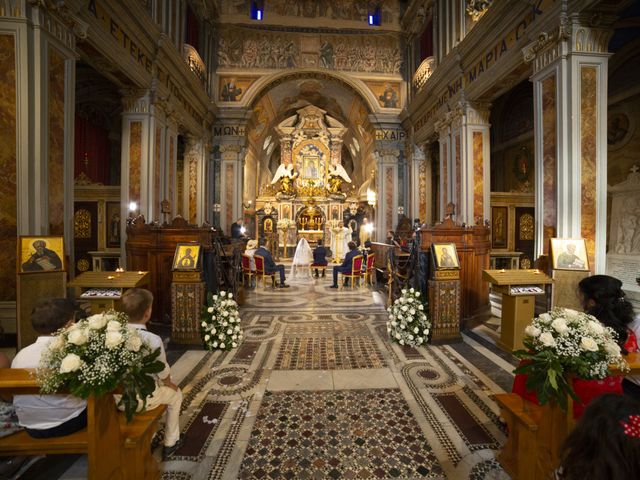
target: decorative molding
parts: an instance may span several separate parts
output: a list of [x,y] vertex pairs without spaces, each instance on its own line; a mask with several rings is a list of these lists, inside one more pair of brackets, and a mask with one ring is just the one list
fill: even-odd
[[471,17],[474,22],[477,22],[487,11],[493,2],[493,0],[467,0],[466,13]]
[[152,101],[151,100],[151,93],[149,90],[133,89],[122,89],[122,97],[123,113],[149,113]]
[[413,76],[412,82],[414,88],[417,92],[421,90],[427,81],[433,73],[435,68],[435,57],[431,56],[424,59],[416,70]]

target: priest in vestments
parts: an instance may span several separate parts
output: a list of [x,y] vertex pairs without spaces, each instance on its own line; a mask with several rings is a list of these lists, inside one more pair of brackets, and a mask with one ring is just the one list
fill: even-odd
[[333,257],[335,262],[341,262],[341,261],[349,250],[348,246],[348,242],[351,241],[351,231],[347,226],[346,228],[342,222],[340,222],[335,230],[332,231],[332,246]]

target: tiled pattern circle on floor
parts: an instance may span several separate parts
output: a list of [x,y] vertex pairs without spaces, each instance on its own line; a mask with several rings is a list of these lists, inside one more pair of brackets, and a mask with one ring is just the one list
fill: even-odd
[[393,389],[374,389],[370,390],[300,391],[266,392],[239,472],[240,479],[275,478],[303,480],[320,478],[343,479],[370,478],[427,478],[440,476],[444,473],[400,391]]

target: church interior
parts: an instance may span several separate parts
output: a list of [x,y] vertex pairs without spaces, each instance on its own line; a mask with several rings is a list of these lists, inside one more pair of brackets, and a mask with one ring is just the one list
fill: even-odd
[[[33,439],[22,431],[19,445],[0,429],[0,478],[49,479],[148,478],[170,480],[221,479],[536,479],[559,473],[562,442],[580,428],[568,413],[514,395],[514,381],[534,318],[556,307],[588,312],[582,280],[604,275],[620,280],[619,299],[640,315],[640,0],[0,0],[0,245],[0,357],[1,399],[36,389],[33,380],[16,381],[7,368],[19,352],[43,337],[31,317],[41,299],[74,298],[80,317],[123,308],[127,289],[146,289],[154,295],[146,329],[160,337],[171,372],[168,381],[183,395],[179,415],[180,440],[167,450],[169,414],[145,412],[131,424],[111,404],[103,419],[99,397],[87,403],[87,428],[65,443],[64,438]],[[395,337],[394,305],[402,306],[410,291],[419,300],[426,327]],[[242,334],[226,342],[209,340],[210,320],[237,301]],[[107,473],[99,458],[107,445],[110,453],[117,474]],[[632,373],[640,373],[640,360],[623,346]],[[234,302],[219,302],[230,291]]]

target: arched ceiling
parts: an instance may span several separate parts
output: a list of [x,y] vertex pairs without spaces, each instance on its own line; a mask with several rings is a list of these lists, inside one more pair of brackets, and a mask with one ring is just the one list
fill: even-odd
[[[370,112],[362,98],[352,89],[339,81],[326,77],[322,79],[314,78],[294,78],[278,83],[271,88],[264,89],[262,95],[253,103],[252,112],[247,131],[250,144],[261,165],[271,173],[272,167],[280,164],[279,159],[273,159],[274,154],[279,156],[278,137],[274,129],[281,121],[295,114],[300,109],[308,105],[313,105],[326,111],[328,115],[340,121],[348,130],[344,137],[343,164],[350,167],[356,179],[360,178],[364,171],[362,167],[363,161],[369,153],[374,137],[374,130],[369,120]],[[269,148],[273,143],[277,144]]]

